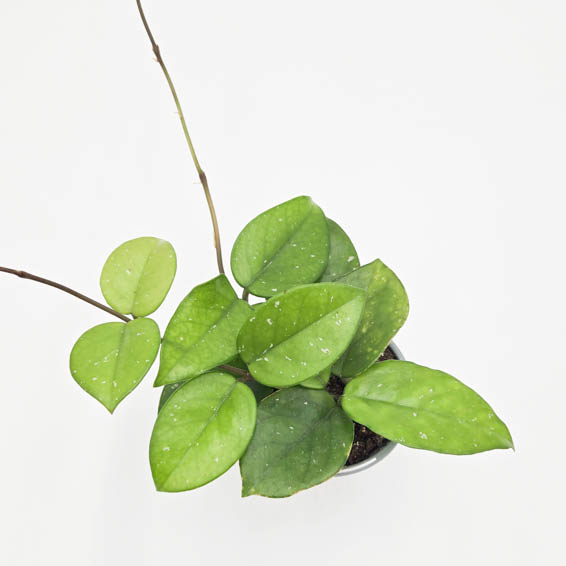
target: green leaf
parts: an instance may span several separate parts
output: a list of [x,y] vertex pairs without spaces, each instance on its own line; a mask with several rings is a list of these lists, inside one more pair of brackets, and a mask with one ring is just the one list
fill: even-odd
[[169,398],[179,387],[186,382],[179,382],[177,383],[169,384],[163,387],[159,400],[158,411],[159,412],[165,404]]
[[256,403],[253,393],[247,386],[225,373],[218,372],[204,375],[179,387],[164,405],[158,415],[150,441],[150,461],[154,482],[159,491],[175,492],[193,489],[208,483],[228,470],[243,454],[253,434],[256,418]]
[[356,251],[353,244],[348,236],[340,226],[331,219],[327,219],[329,231],[329,237],[330,247],[328,264],[319,281],[333,281],[359,268],[360,262]]
[[319,374],[304,381],[300,383],[301,386],[312,389],[324,389],[328,383],[330,379],[331,373],[331,367],[328,367]]
[[320,373],[336,360],[346,349],[356,331],[365,301],[365,293],[353,287],[331,283],[319,283],[298,287],[272,298],[254,312],[253,316],[243,325],[238,338],[240,355],[257,381],[272,387],[288,387],[301,382]]
[[160,333],[157,325],[152,319],[140,318],[127,323],[114,322],[98,325],[85,332],[74,345],[70,357],[70,367],[73,378],[84,390],[99,401],[112,413],[120,402],[137,386],[153,364],[160,346]]
[[255,295],[263,297],[269,297],[295,286],[316,281],[327,267],[329,249],[329,239],[326,219],[321,209],[308,197],[302,196],[283,203],[265,212],[254,219],[241,231],[234,245],[231,256],[231,266],[234,276],[238,283]]
[[408,299],[404,287],[394,273],[379,260],[376,260],[341,278],[336,282],[354,286],[367,291],[367,300],[359,327],[355,336],[342,358],[334,365],[333,370],[337,375],[344,377],[351,377],[360,373],[369,367],[378,359],[407,318],[409,307]]
[[100,280],[101,290],[106,300],[111,307],[124,314],[131,314],[136,317],[143,317],[155,311],[163,301],[170,288],[176,272],[176,256],[173,248],[169,242],[153,237],[142,237],[125,242],[114,250],[108,258],[103,268]]
[[491,407],[475,392],[450,375],[409,362],[392,360],[380,362],[346,385],[341,406],[352,419],[368,427],[373,431],[391,440],[410,447],[452,454],[471,454],[499,448],[513,448],[513,443],[507,427],[495,414]]
[[238,299],[228,280],[223,274],[207,282],[194,288],[180,304],[167,327],[163,340],[159,372],[154,385],[159,386],[192,378],[229,361],[237,355],[236,338],[241,327],[253,311],[246,302]]
[[240,463],[243,496],[255,494],[271,497],[285,497],[323,482],[337,473],[346,462],[353,440],[353,423],[336,404],[331,395],[326,392],[295,387],[290,389],[278,391],[267,397],[259,404],[256,429],[252,440]]

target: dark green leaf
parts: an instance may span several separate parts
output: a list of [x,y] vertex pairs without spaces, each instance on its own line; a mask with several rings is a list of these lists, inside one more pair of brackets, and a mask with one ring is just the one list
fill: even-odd
[[179,382],[177,383],[169,384],[164,386],[162,390],[161,395],[159,400],[158,411],[159,412],[169,398],[179,387],[186,382]]
[[243,484],[242,496],[256,494],[271,497],[285,497],[323,482],[337,473],[346,462],[353,440],[353,424],[327,392],[294,387],[290,389],[278,391],[262,400],[258,407],[257,424],[253,438],[240,463]]
[[334,366],[333,371],[338,375],[345,377],[355,376],[369,367],[378,359],[407,318],[409,307],[408,299],[404,287],[394,273],[378,259],[341,278],[338,282],[356,287],[367,291],[367,300],[359,327],[355,336],[347,350]]
[[329,231],[329,235],[330,247],[328,264],[319,281],[334,281],[343,276],[359,268],[360,262],[356,251],[353,244],[348,236],[340,226],[331,219],[327,219]]
[[146,316],[156,310],[163,301],[169,290],[176,272],[176,258],[174,250],[170,243],[154,237],[140,237],[126,242],[114,250],[107,259],[102,271],[100,282],[102,292],[109,305],[116,310],[124,314],[131,314],[137,317]]
[[160,345],[160,334],[157,325],[152,319],[139,318],[127,323],[111,322],[96,326],[85,332],[74,345],[70,358],[70,367],[72,376],[83,389],[99,401],[112,413],[116,407],[139,383],[153,364]]
[[233,247],[231,258],[232,271],[237,282],[256,296],[269,297],[295,286],[316,281],[327,267],[329,249],[329,239],[326,219],[320,208],[307,196],[293,199],[268,210],[251,221],[240,233]]
[[365,293],[353,287],[334,283],[319,283],[294,288],[269,300],[261,307],[255,310],[254,315],[243,326],[238,337],[240,355],[257,381],[272,387],[288,387],[301,382],[323,371],[344,352],[356,331],[365,301]]
[[453,454],[471,454],[499,448],[512,448],[513,443],[508,429],[484,400],[472,390],[450,375],[408,362],[391,360],[380,362],[346,385],[341,406],[351,418],[390,440],[415,448]]
[[256,401],[250,389],[226,373],[217,372],[207,374],[183,384],[166,402],[159,413],[153,431],[150,444],[150,461],[154,482],[159,491],[175,492],[193,489],[208,483],[225,472],[242,456],[253,434],[256,418]]
[[227,362],[237,355],[236,338],[241,327],[253,311],[246,302],[238,299],[228,280],[223,274],[208,282],[198,286],[190,292],[178,307],[167,328],[163,340],[159,371],[155,384],[159,386],[184,380],[195,377],[219,365]]

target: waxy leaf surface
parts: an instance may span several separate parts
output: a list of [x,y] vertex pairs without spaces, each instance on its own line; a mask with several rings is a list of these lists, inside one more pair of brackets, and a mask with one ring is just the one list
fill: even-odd
[[345,350],[356,332],[365,301],[365,292],[354,287],[332,283],[319,283],[298,287],[272,298],[254,311],[254,315],[242,326],[238,339],[240,355],[256,380],[265,385],[279,388],[292,386],[320,373],[335,361]]
[[330,367],[321,372],[321,373],[306,380],[300,383],[301,386],[312,389],[324,389],[328,383],[330,379],[331,371]]
[[348,236],[340,226],[332,220],[327,219],[329,231],[329,240],[330,244],[328,264],[319,281],[334,281],[343,276],[359,268],[360,262],[356,251],[353,244]]
[[390,440],[415,448],[453,454],[471,454],[499,448],[513,448],[511,436],[506,426],[496,415],[490,406],[474,391],[446,373],[403,361],[384,361],[377,364],[347,384],[342,399],[342,407],[351,418]]
[[225,276],[221,275],[208,282],[194,288],[180,304],[168,325],[163,340],[159,371],[155,384],[157,386],[180,381],[195,377],[219,365],[227,362],[237,355],[236,339],[243,324],[254,311],[246,302],[239,299]]
[[150,442],[150,461],[154,482],[159,491],[175,492],[193,489],[208,483],[225,472],[242,456],[252,437],[256,420],[256,401],[252,392],[247,386],[225,373],[218,372],[203,375],[180,386],[169,398],[159,411]]
[[323,482],[337,473],[346,462],[353,440],[353,423],[327,392],[296,387],[276,392],[262,400],[258,407],[257,424],[253,438],[240,463],[243,496],[255,494],[271,497],[285,497]]
[[339,279],[337,282],[363,289],[367,292],[367,299],[358,330],[347,350],[334,366],[332,371],[343,377],[351,377],[360,373],[369,367],[378,359],[407,318],[409,307],[408,299],[404,287],[394,273],[378,259]]
[[140,237],[126,242],[114,250],[108,258],[103,268],[100,280],[101,290],[106,300],[111,307],[124,314],[131,314],[137,317],[143,317],[155,311],[163,301],[169,290],[176,272],[176,256],[173,248],[169,242],[153,237]]
[[83,389],[99,401],[112,413],[121,400],[129,394],[140,382],[154,362],[160,345],[160,333],[157,325],[152,319],[140,318],[127,323],[113,322],[98,325],[85,332],[74,345],[70,358],[70,367],[72,376]]
[[321,209],[308,197],[302,196],[283,203],[265,212],[254,219],[241,231],[234,245],[231,256],[231,266],[233,274],[238,283],[255,295],[263,297],[269,297],[295,286],[313,282],[319,279],[327,265],[329,252],[329,238],[327,221]]

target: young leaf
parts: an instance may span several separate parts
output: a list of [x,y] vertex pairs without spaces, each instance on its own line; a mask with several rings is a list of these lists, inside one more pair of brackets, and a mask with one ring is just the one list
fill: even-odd
[[329,231],[329,240],[330,244],[328,264],[320,279],[321,282],[328,281],[334,281],[343,276],[359,268],[360,262],[356,251],[353,244],[348,236],[340,226],[331,219],[327,219]]
[[302,386],[311,389],[324,389],[328,383],[330,379],[331,371],[331,367],[328,367],[319,374],[304,381],[299,384]]
[[207,282],[194,288],[180,304],[168,325],[163,340],[159,372],[154,385],[159,386],[192,378],[234,358],[237,354],[236,338],[242,325],[249,317],[253,311],[246,302],[238,299],[228,280],[223,274]]
[[153,364],[160,345],[160,333],[157,325],[152,319],[140,318],[127,323],[113,322],[98,325],[85,332],[74,345],[70,357],[70,370],[75,381],[88,393],[99,401],[112,413],[120,402],[136,387]]
[[450,375],[409,362],[392,360],[378,363],[346,385],[341,406],[351,418],[390,440],[415,448],[453,454],[471,454],[499,448],[513,448],[513,443],[507,427],[495,414],[489,405],[475,392]]
[[111,307],[124,314],[131,314],[137,317],[146,316],[155,311],[163,301],[170,288],[176,272],[176,256],[173,248],[169,242],[153,237],[142,237],[125,242],[114,250],[108,258],[103,268],[100,280],[101,290],[106,300]]
[[253,316],[243,325],[238,338],[238,346],[240,354],[254,378],[265,385],[279,388],[292,386],[320,373],[337,359],[345,350],[356,331],[365,301],[365,293],[353,287],[331,283],[320,283],[298,287],[272,298],[254,312]]
[[324,271],[328,261],[329,241],[327,221],[321,209],[308,197],[302,196],[283,203],[265,212],[254,219],[241,231],[234,245],[231,256],[231,267],[237,282],[256,296],[269,297],[295,286],[316,281]]
[[256,418],[256,403],[253,393],[247,386],[225,373],[218,372],[207,374],[183,384],[166,402],[159,413],[152,434],[150,444],[150,461],[154,482],[159,491],[174,492],[190,490],[206,484],[224,473],[242,456],[253,434]]
[[334,366],[332,371],[343,377],[351,377],[360,373],[369,367],[378,359],[407,318],[409,307],[407,295],[403,286],[395,274],[379,260],[372,262],[341,278],[336,282],[353,286],[367,291],[367,300],[359,327],[355,336],[347,350]]
[[271,497],[285,497],[323,482],[336,474],[346,462],[353,440],[353,423],[336,404],[331,395],[326,392],[295,387],[290,389],[278,391],[262,400],[258,407],[257,424],[253,438],[240,463],[243,496],[255,494]]

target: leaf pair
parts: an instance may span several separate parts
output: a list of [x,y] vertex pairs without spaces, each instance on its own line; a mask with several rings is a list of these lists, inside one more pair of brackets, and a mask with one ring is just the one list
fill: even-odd
[[410,447],[452,454],[470,454],[496,449],[513,448],[513,443],[508,429],[484,400],[472,390],[448,374],[405,361],[387,361],[377,363],[361,375],[347,383],[339,408],[327,392],[309,390],[298,387],[278,391],[262,400],[258,407],[257,426],[251,442],[240,463],[244,496],[255,494],[271,497],[284,497],[318,484],[337,473],[346,462],[352,443],[353,421],[363,424],[376,433]]
[[[237,281],[251,292],[259,296],[271,297],[305,284],[311,284],[318,280],[322,282],[335,282],[361,289],[367,293],[367,300],[356,333],[343,356],[333,365],[333,372],[344,377],[351,377],[370,367],[384,350],[406,319],[408,312],[408,301],[404,288],[393,272],[378,260],[361,267],[355,248],[347,235],[334,221],[328,219],[309,197],[298,197],[273,208],[255,218],[242,230],[235,243],[231,259],[232,270]],[[298,375],[310,374],[308,379],[316,375],[310,366],[308,371],[297,372],[288,364],[284,368],[277,359],[278,371],[285,373],[288,369],[295,376],[284,382],[270,376],[269,385],[288,386],[298,382]],[[275,312],[275,317],[267,316],[278,328],[290,318],[289,312],[284,318]],[[250,369],[257,379],[266,383],[266,377]],[[296,327],[283,338],[288,340],[292,334],[301,332]],[[301,351],[296,361],[309,363]],[[298,342],[307,338],[307,332],[293,339]],[[290,352],[282,352],[285,360],[292,356]],[[246,362],[252,362],[251,356],[243,353]],[[306,312],[316,311],[317,304]],[[268,346],[256,353],[270,350]],[[346,335],[344,329],[336,334]]]
[[[145,318],[136,318],[128,323],[115,322],[98,325],[85,332],[74,345],[70,359],[71,374],[80,386],[99,401],[112,413],[116,407],[139,383],[153,364],[160,345],[160,332],[155,322]],[[176,257],[172,246],[166,241],[150,237],[142,237],[124,243],[111,253],[104,266],[100,281],[102,292],[109,305],[122,314],[144,317],[157,309],[167,295],[176,271]]]

